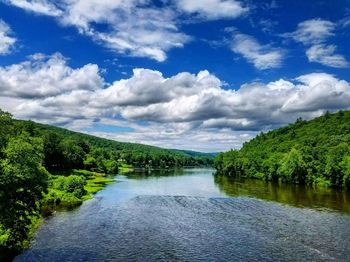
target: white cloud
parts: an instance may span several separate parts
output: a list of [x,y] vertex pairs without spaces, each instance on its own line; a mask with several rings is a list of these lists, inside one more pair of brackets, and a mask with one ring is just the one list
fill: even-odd
[[344,68],[349,66],[349,64],[347,60],[346,60],[344,56],[335,53],[337,47],[334,45],[328,45],[318,44],[310,47],[306,52],[306,54],[310,62],[315,62],[328,66],[338,68]]
[[267,45],[260,45],[255,38],[251,37],[251,36],[239,33],[236,33],[233,38],[232,46],[231,47],[233,52],[240,54],[256,67],[256,68],[261,70],[280,67],[282,62],[284,52],[281,49],[273,48]]
[[[300,76],[293,80],[280,79],[269,83],[250,83],[243,85],[237,90],[227,90],[222,82],[214,75],[205,70],[195,74],[183,72],[167,78],[161,72],[145,69],[136,69],[130,78],[118,80],[109,85],[105,84],[97,65],[88,64],[79,68],[71,68],[65,58],[57,54],[48,57],[40,54],[30,57],[27,61],[6,67],[0,67],[0,107],[11,112],[17,117],[66,127],[83,132],[90,127],[89,132],[102,136],[124,141],[141,142],[165,147],[195,149],[208,151],[225,150],[231,147],[237,147],[258,132],[292,122],[298,117],[309,118],[318,116],[327,110],[331,111],[350,108],[350,83],[325,73],[314,73]],[[96,132],[92,127],[98,125],[105,126],[130,127],[133,131],[123,132]]]
[[296,41],[296,42],[300,42],[307,46],[306,55],[309,61],[319,63],[328,66],[338,68],[344,68],[349,66],[349,63],[343,55],[335,53],[337,46],[335,45],[324,44],[328,41],[328,39],[335,35],[334,31],[335,32],[337,24],[330,21],[319,19],[310,19],[312,20],[307,20],[298,24],[296,32],[288,33],[284,34],[285,37],[290,37]]
[[99,74],[99,70],[97,65],[88,64],[79,69],[72,69],[66,65],[66,59],[61,55],[57,53],[49,57],[39,54],[31,56],[28,61],[4,67],[0,67],[0,88],[2,96],[9,96],[25,98],[40,98],[51,97],[75,90],[92,90],[103,87],[103,81]]
[[3,0],[7,3],[23,9],[27,11],[28,11],[44,15],[53,16],[58,16],[62,14],[62,11],[58,9],[55,5],[49,1],[45,0]]
[[3,21],[0,18],[0,55],[4,55],[10,53],[11,49],[15,43],[16,42],[16,38],[12,36],[11,30],[9,26]]
[[[64,15],[60,18],[63,24],[76,26],[82,34],[90,36],[95,40],[120,53],[124,53],[132,56],[143,57],[148,57],[161,62],[167,59],[166,52],[173,48],[183,47],[190,39],[190,37],[180,32],[176,24],[176,14],[171,10],[167,8],[161,8],[149,7],[148,1],[142,0],[125,1],[127,0],[116,1],[77,0],[75,1],[67,1]],[[108,31],[100,31],[94,27],[94,24],[108,24]]]
[[132,78],[117,81],[107,88],[97,93],[93,103],[103,105],[104,107],[123,106],[135,106],[140,108],[149,105],[169,102],[178,97],[195,95],[202,92],[209,92],[210,88],[219,89],[221,83],[219,79],[212,75],[207,71],[202,71],[195,75],[186,72],[178,74],[170,78],[164,78],[161,72],[152,70],[142,69],[134,69]]
[[334,35],[334,31],[336,26],[336,24],[330,21],[319,19],[311,19],[302,22],[298,24],[296,32],[289,33],[283,34],[287,37],[292,37],[295,41],[300,42],[306,45],[311,44],[318,44],[324,42],[328,38]]
[[166,60],[168,51],[174,48],[181,48],[193,38],[182,32],[179,27],[183,18],[192,18],[197,15],[203,19],[235,18],[247,12],[248,8],[243,6],[240,2],[233,0],[173,1],[162,1],[162,5],[155,5],[152,1],[146,0],[119,0],[115,1],[105,0],[63,0],[59,1],[41,0],[1,0],[6,3],[34,13],[56,17],[57,21],[62,25],[76,27],[79,33],[91,37],[92,40],[120,54],[137,57],[146,57],[161,62]]
[[58,2],[45,0],[5,0],[6,3],[34,13],[56,17],[60,24],[67,26],[75,26],[81,34],[91,37],[96,42],[101,44],[118,53],[138,57],[147,57],[160,62],[166,60],[168,51],[173,48],[180,48],[192,39],[189,36],[179,31],[177,24],[177,13],[166,6],[164,8],[152,6],[148,0],[120,0],[116,1],[102,0],[63,0]]
[[175,124],[169,125],[165,124],[163,125],[155,124],[145,128],[141,126],[137,127],[135,132],[130,133],[128,132],[118,133],[98,132],[94,132],[90,134],[120,141],[142,143],[168,148],[187,149],[205,152],[217,152],[226,150],[232,147],[238,148],[243,144],[241,143],[255,137],[255,132],[234,132],[230,129],[210,130],[204,130],[193,129],[185,130]]
[[345,108],[346,109],[350,108],[350,84],[344,80],[337,80],[334,76],[324,73],[311,73],[313,74],[304,75],[297,78],[301,83],[298,87],[298,91],[293,93],[285,102],[282,107],[283,112],[316,112],[321,109],[333,111],[339,109]]
[[200,1],[196,0],[179,0],[175,1],[179,9],[192,14],[197,14],[201,17],[208,19],[232,18],[238,17],[245,13],[249,10],[248,7],[244,7],[241,2],[234,0],[202,0]]

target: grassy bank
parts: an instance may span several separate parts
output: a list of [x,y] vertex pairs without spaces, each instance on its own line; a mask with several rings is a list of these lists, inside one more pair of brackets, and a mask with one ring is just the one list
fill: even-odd
[[[32,216],[30,225],[28,225],[28,237],[21,244],[21,246],[15,247],[10,250],[5,248],[9,237],[9,232],[3,229],[0,224],[0,261],[10,261],[21,249],[29,247],[32,238],[35,232],[40,225],[44,217],[51,215],[55,210],[68,210],[76,207],[82,204],[86,200],[93,198],[94,194],[101,190],[107,185],[115,181],[113,177],[105,174],[83,170],[72,169],[64,172],[57,172],[49,176],[49,185],[48,190],[41,202],[41,216]],[[125,171],[131,170],[124,167]]]
[[52,212],[56,210],[73,208],[80,205],[84,201],[92,198],[94,194],[103,189],[107,185],[113,182],[114,180],[111,176],[101,173],[83,170],[72,169],[66,172],[62,172],[56,173],[50,177],[48,192],[46,193],[42,202],[42,212],[44,216],[51,214]]
[[128,173],[133,171],[134,169],[131,165],[123,163],[123,165],[122,163],[119,167],[118,165],[118,169],[119,173]]

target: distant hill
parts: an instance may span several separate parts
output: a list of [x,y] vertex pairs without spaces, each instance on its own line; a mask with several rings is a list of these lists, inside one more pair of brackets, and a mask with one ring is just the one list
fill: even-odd
[[220,153],[216,152],[211,152],[207,153],[195,151],[189,150],[184,150],[172,149],[173,151],[177,151],[181,153],[184,153],[189,156],[196,157],[205,157],[214,158]]
[[85,141],[93,148],[99,148],[108,151],[117,153],[125,162],[136,167],[144,167],[151,162],[153,167],[173,167],[209,165],[212,165],[215,155],[206,153],[191,151],[168,149],[147,145],[135,143],[121,142],[72,131],[63,128],[37,123],[32,121],[18,120],[13,120],[16,122],[26,130],[30,130],[40,136],[50,133],[53,133],[59,136],[63,139],[69,139],[75,141]]
[[300,118],[294,123],[284,127],[265,133],[260,134],[248,142],[244,143],[243,147],[239,150],[232,150],[218,155],[215,161],[215,165],[219,174],[231,176],[251,177],[260,179],[280,181],[289,183],[319,185],[338,187],[350,187],[350,111],[340,111],[333,114],[327,113],[323,116],[317,118],[310,121],[305,121]]

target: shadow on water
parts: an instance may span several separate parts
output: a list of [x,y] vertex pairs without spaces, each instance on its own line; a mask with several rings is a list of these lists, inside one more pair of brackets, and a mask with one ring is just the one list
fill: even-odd
[[225,194],[232,197],[243,196],[250,197],[277,202],[297,207],[311,208],[320,210],[327,209],[346,213],[350,213],[350,193],[345,191],[340,191],[328,188],[315,188],[299,185],[293,185],[268,182],[260,180],[237,178],[232,178],[218,175],[214,175],[214,181],[219,190]]

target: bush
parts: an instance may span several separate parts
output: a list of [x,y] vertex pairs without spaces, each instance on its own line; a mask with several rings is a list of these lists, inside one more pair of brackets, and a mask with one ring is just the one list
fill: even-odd
[[52,188],[55,189],[62,191],[66,193],[70,193],[76,197],[79,198],[86,194],[84,187],[86,185],[86,181],[84,177],[75,175],[72,175],[67,177],[61,176],[52,181]]

